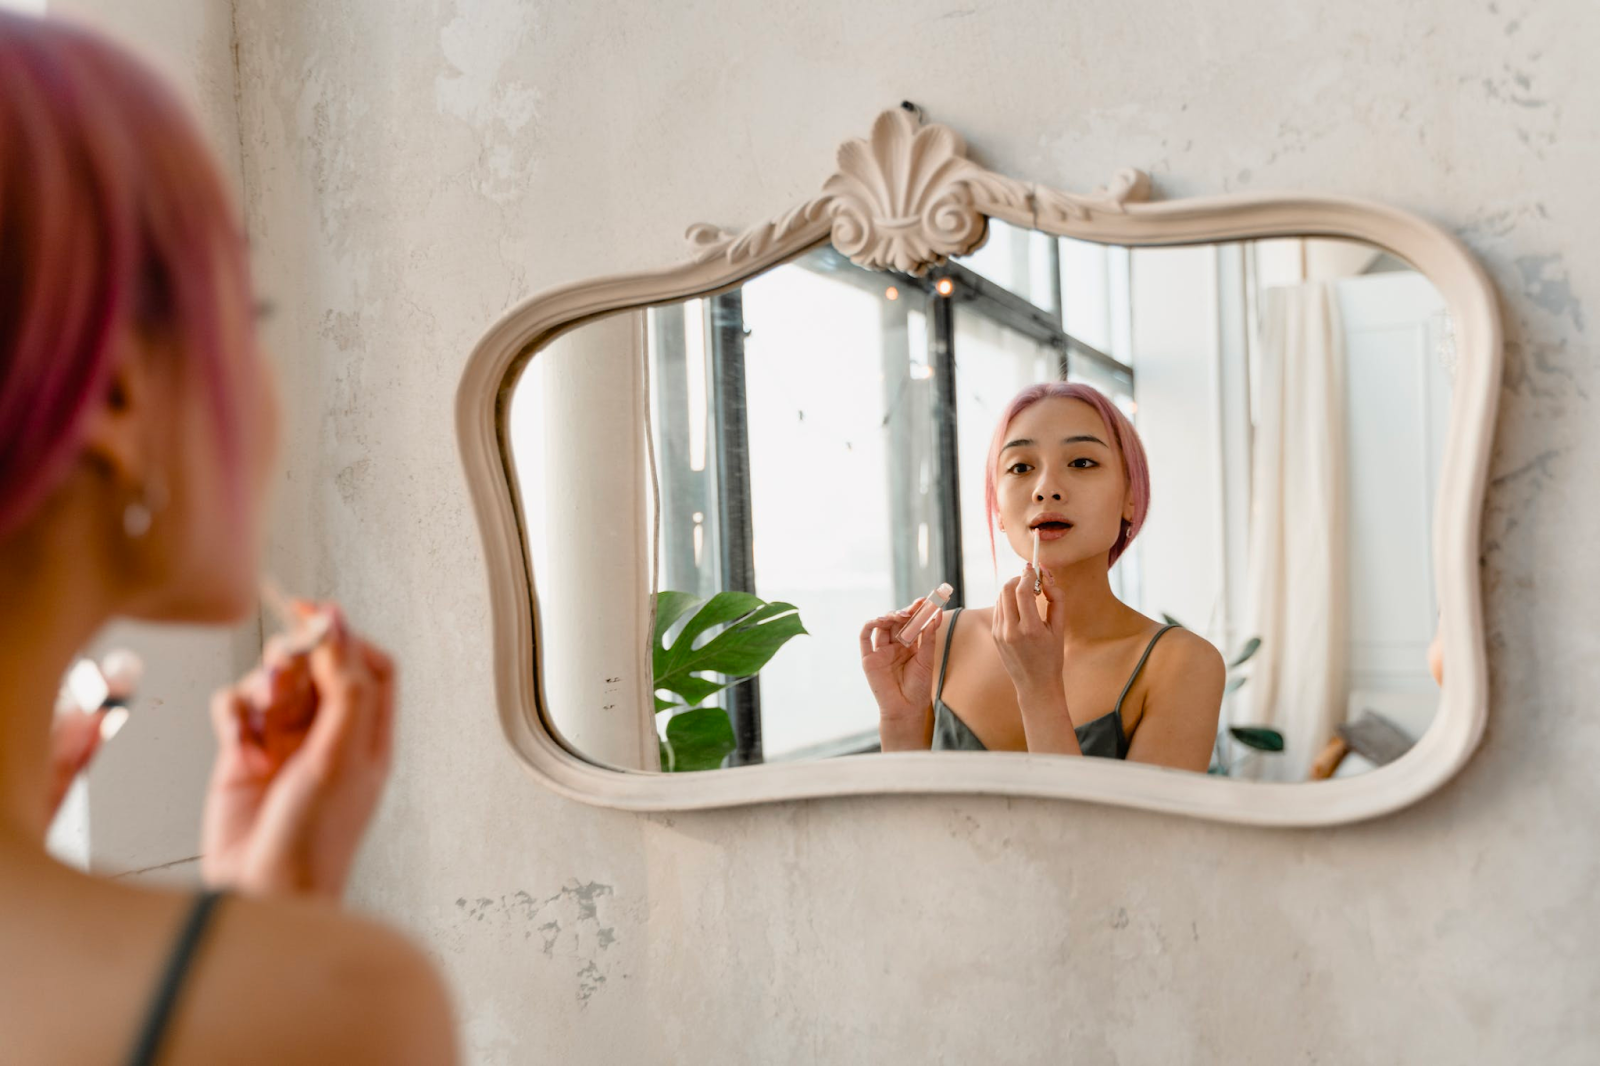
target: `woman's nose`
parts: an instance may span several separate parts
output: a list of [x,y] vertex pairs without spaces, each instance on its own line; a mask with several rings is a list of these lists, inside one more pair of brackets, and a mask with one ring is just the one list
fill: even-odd
[[1063,498],[1059,492],[1054,492],[1047,495],[1042,491],[1036,491],[1035,496],[1036,502],[1044,502],[1047,498],[1059,501]]

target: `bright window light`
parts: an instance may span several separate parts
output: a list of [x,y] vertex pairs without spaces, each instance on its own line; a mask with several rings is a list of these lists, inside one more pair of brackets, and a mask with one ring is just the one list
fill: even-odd
[[690,459],[690,469],[697,472],[705,470],[706,460],[708,402],[707,387],[706,304],[701,300],[694,300],[685,307],[687,400]]

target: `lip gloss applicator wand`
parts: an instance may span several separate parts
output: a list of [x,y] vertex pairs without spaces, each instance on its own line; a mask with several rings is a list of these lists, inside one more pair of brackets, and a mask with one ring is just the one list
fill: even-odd
[[261,601],[276,618],[287,641],[286,650],[290,656],[309,654],[330,632],[332,619],[325,613],[303,614],[295,609],[289,597],[274,578],[263,575],[260,580]]
[[294,745],[282,746],[309,727],[316,714],[319,701],[305,661],[332,632],[336,619],[327,609],[314,609],[311,603],[291,600],[278,582],[264,575],[260,582],[261,603],[276,618],[281,631],[265,642],[263,668],[252,674],[246,695],[250,705],[244,723],[257,743],[264,743],[275,757],[287,758]]

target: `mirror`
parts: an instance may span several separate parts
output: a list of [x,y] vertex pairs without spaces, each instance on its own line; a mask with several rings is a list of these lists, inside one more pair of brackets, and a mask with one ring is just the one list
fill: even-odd
[[[1070,560],[1075,575],[1105,529],[1083,504],[1092,471],[1116,466],[1116,509],[1127,500],[1127,442],[1004,457],[1026,469],[990,468],[990,444],[1013,397],[1039,382],[1081,383],[1104,397],[1137,433],[1149,472],[1149,511],[1105,578],[1112,601],[1068,615],[1089,634],[1065,659],[1062,684],[1081,749],[1169,766],[1172,755],[1140,733],[1177,689],[1217,688],[1202,743],[1186,740],[1188,769],[1250,781],[1301,782],[1355,776],[1401,757],[1429,728],[1439,703],[1434,522],[1450,419],[1455,337],[1445,299],[1430,278],[1373,243],[1323,236],[1133,247],[1060,237],[992,221],[983,246],[919,275],[860,267],[826,243],[718,293],[595,317],[549,340],[511,382],[504,425],[535,602],[536,677],[545,724],[573,752],[602,767],[679,771],[868,756],[886,743],[860,645],[863,624],[948,584],[950,608],[974,611],[951,642],[932,627],[935,748],[1028,750],[1019,696],[997,653],[987,612],[1023,566],[1031,539],[990,532],[984,478],[1033,477],[1021,515],[1063,514],[1041,534],[1042,559]],[[1171,621],[1215,649],[1218,674],[1183,674],[1177,664],[1202,662],[1162,629]],[[1101,437],[1117,431],[1083,401],[1054,400],[1078,412]],[[1053,434],[1060,418],[1044,400],[1027,411]],[[1209,697],[1199,692],[1183,713],[1204,716]]]
[[[458,441],[486,555],[498,712],[508,742],[543,786],[585,802],[639,811],[671,811],[844,795],[962,793],[1062,798],[1256,825],[1336,825],[1396,811],[1437,789],[1465,764],[1486,731],[1488,683],[1478,537],[1503,357],[1497,303],[1486,275],[1463,245],[1434,223],[1379,203],[1298,193],[1153,200],[1148,176],[1130,168],[1087,195],[1016,180],[970,160],[962,137],[905,106],[879,114],[868,138],[845,140],[820,194],[738,231],[692,225],[688,259],[663,268],[580,280],[529,297],[500,316],[477,342],[457,392]],[[907,606],[936,587],[950,599],[908,652],[893,643]],[[1039,598],[1021,580],[1035,547],[1054,582]],[[986,476],[996,486],[993,556]]]

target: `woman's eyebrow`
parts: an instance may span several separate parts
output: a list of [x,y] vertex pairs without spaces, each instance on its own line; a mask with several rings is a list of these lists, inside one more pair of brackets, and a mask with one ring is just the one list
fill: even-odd
[[[1065,438],[1061,441],[1063,445],[1084,442],[1097,443],[1103,447],[1109,447],[1106,443],[1093,435],[1079,435]],[[1030,446],[1035,445],[1037,442],[1030,438],[1020,438],[1006,443],[1001,450],[1003,452],[1013,447]]]

